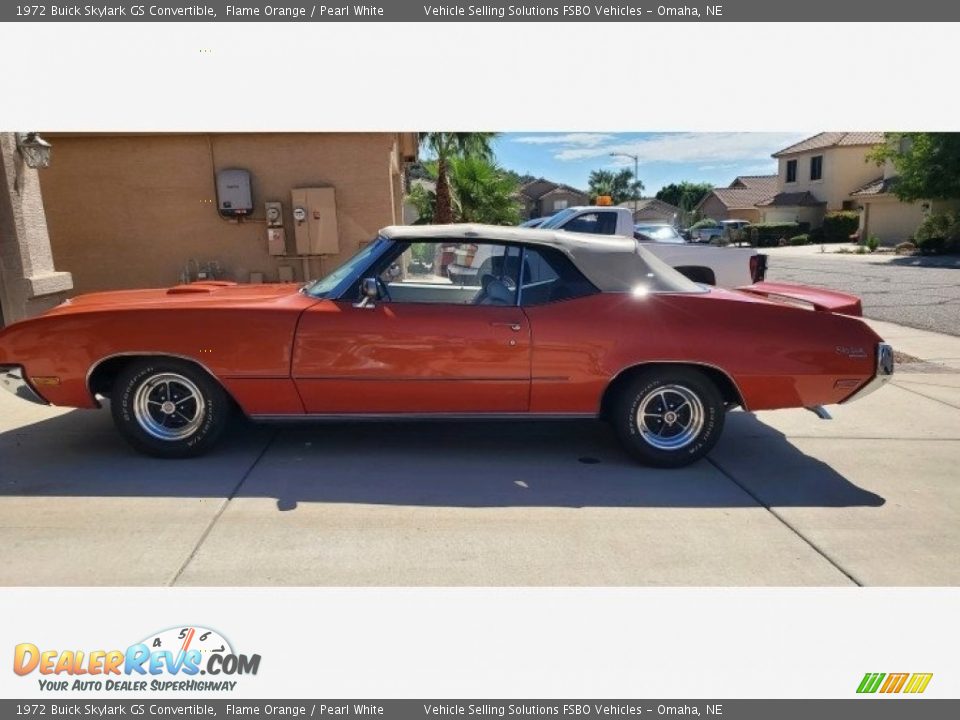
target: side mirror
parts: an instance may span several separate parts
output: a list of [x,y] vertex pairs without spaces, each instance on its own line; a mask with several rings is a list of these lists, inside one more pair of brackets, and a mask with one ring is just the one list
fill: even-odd
[[372,277],[368,277],[361,280],[359,288],[361,297],[359,302],[354,305],[354,307],[361,308],[366,308],[373,309],[375,301],[379,299],[380,293],[377,279]]

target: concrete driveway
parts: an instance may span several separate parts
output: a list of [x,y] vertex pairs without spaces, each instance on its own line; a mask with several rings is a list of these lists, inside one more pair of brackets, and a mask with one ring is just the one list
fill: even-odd
[[213,455],[193,461],[157,461],[134,454],[115,434],[107,412],[67,411],[30,406],[0,392],[0,585],[959,585],[960,579],[960,339],[889,326],[899,350],[939,359],[901,366],[894,384],[855,404],[835,409],[835,420],[824,423],[805,411],[729,415],[725,436],[708,460],[680,471],[651,470],[631,463],[606,427],[596,423],[451,423],[281,426],[238,425],[228,442]]

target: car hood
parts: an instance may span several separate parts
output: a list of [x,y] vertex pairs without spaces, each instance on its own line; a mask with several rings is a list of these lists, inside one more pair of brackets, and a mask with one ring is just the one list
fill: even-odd
[[302,286],[298,284],[241,284],[219,281],[191,283],[162,289],[125,290],[85,294],[70,299],[45,314],[45,316],[74,314],[87,312],[189,306],[221,307],[255,304],[297,294]]

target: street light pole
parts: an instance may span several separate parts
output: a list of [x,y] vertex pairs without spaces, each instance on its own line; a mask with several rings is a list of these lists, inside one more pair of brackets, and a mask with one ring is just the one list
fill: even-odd
[[[611,152],[610,157],[624,157],[634,159],[634,183],[638,183],[638,172],[639,158],[637,154],[624,153],[620,152]],[[636,190],[634,190],[634,220],[636,220],[636,214],[638,211],[638,204],[639,198]]]

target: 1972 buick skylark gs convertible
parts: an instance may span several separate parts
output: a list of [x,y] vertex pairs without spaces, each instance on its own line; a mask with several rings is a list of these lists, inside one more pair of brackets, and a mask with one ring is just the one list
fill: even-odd
[[303,286],[200,282],[163,289],[108,292],[75,297],[41,316],[11,325],[0,333],[0,384],[25,399],[61,406],[96,408],[107,397],[119,432],[138,450],[162,457],[193,457],[211,448],[236,407],[252,419],[486,418],[490,419],[601,418],[612,423],[626,448],[642,462],[661,467],[681,467],[707,454],[721,434],[726,410],[738,406],[750,411],[807,407],[825,416],[822,405],[848,402],[875,389],[893,373],[893,352],[861,319],[857,297],[808,287],[764,282],[729,291],[696,284],[658,260],[633,239],[531,229],[452,225],[389,227],[333,273]]

